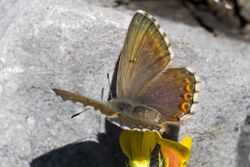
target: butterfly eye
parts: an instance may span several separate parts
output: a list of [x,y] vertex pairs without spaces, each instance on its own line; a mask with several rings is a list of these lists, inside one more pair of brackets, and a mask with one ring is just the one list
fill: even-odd
[[118,105],[118,111],[122,112],[123,111],[128,111],[131,107],[131,105],[127,103],[121,103],[119,104]]

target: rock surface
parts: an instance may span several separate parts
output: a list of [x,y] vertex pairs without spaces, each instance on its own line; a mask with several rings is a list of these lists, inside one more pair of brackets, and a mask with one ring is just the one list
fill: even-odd
[[[63,101],[52,93],[51,89],[56,87],[74,91],[97,99],[101,99],[101,90],[104,86],[108,90],[106,75],[108,73],[112,74],[115,64],[124,41],[127,29],[134,12],[127,10],[119,11],[115,8],[102,7],[79,1],[73,3],[69,0],[65,1],[58,1],[54,0],[44,1],[32,0],[34,1],[3,1],[0,8],[7,10],[1,12],[0,24],[0,106],[0,166],[5,167],[29,166],[33,167],[54,166],[126,166],[117,144],[117,136],[113,136],[112,132],[106,132],[104,117],[97,112],[90,109],[77,117],[70,119],[71,115],[85,109],[80,105]],[[193,27],[156,17],[159,23],[168,33],[176,55],[173,66],[187,65],[193,68],[201,78],[201,91],[199,95],[200,102],[197,106],[197,112],[193,115],[187,116],[181,127],[180,136],[190,135],[193,139],[193,146],[192,155],[189,166],[196,167],[225,167],[229,166],[246,167],[250,166],[250,128],[249,124],[250,106],[250,55],[250,44],[245,42],[223,36],[215,37],[198,27]],[[109,92],[105,91],[105,99]],[[14,2],[14,6],[8,7]]]

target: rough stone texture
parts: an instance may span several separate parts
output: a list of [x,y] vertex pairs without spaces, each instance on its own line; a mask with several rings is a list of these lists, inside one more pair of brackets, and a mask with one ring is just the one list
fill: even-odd
[[[117,144],[117,136],[111,132],[105,134],[104,117],[91,109],[70,120],[71,115],[84,109],[81,105],[63,101],[52,93],[51,88],[61,88],[78,92],[100,100],[102,86],[106,89],[105,98],[107,98],[107,85],[106,73],[112,73],[116,61],[122,46],[129,23],[133,15],[132,11],[125,10],[121,12],[117,9],[94,6],[78,1],[73,3],[69,0],[63,2],[54,0],[42,1],[36,0],[32,1],[2,1],[0,8],[6,8],[5,12],[1,12],[0,25],[0,105],[0,166],[4,167],[17,166],[28,166],[34,167],[51,166],[126,166]],[[250,44],[223,36],[215,37],[198,27],[192,27],[184,24],[157,18],[164,30],[168,32],[171,41],[176,55],[173,66],[186,64],[194,69],[201,78],[201,85],[200,102],[197,106],[197,112],[193,115],[186,117],[181,127],[180,136],[191,135],[194,141],[190,167],[223,167],[232,166],[249,167],[250,131],[249,122],[250,106],[250,69],[249,62]],[[17,4],[13,7],[8,7],[12,3]],[[108,124],[111,129],[116,127]]]

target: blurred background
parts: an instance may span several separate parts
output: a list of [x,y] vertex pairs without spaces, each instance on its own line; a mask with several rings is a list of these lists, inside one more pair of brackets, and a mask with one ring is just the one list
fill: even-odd
[[201,26],[206,30],[216,35],[224,34],[245,40],[250,40],[250,0],[90,0],[87,2],[97,4],[108,7],[112,7],[116,8],[120,10],[124,10],[128,9],[133,10],[141,9],[147,11],[153,15],[160,16],[164,18],[170,19],[177,22],[183,22],[190,25],[195,26]]

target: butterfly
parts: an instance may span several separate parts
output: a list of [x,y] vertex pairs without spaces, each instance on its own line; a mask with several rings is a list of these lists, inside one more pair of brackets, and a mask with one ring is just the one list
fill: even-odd
[[174,56],[171,46],[171,44],[166,36],[166,34],[160,27],[153,16],[148,13],[141,10],[138,10],[133,17],[129,27],[123,48],[122,48],[118,62],[118,69],[116,78],[116,97],[111,98],[111,100],[107,102],[103,102],[95,99],[60,89],[53,89],[54,92],[65,100],[69,100],[75,102],[79,102],[86,106],[91,106],[105,115],[109,121],[125,129],[142,130],[164,131],[168,125],[178,125],[182,116],[189,113],[193,110],[193,104],[197,103],[196,98],[198,91],[198,80],[195,74],[187,67],[169,68]]

